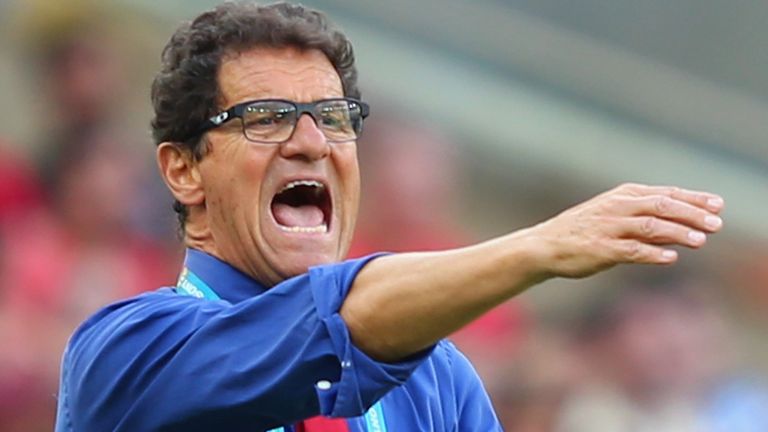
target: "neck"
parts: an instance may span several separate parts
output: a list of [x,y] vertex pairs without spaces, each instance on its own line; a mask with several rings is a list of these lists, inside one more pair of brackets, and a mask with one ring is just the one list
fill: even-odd
[[214,256],[221,258],[216,247],[212,233],[207,223],[205,223],[204,218],[190,212],[184,227],[184,243],[186,247],[202,251]]

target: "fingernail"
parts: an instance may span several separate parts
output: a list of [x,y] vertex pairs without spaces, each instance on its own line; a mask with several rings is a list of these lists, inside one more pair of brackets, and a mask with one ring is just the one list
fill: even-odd
[[706,216],[704,221],[706,226],[711,229],[715,229],[719,228],[722,224],[722,220],[721,218],[717,216],[709,215],[710,216]]
[[662,258],[667,261],[671,261],[677,258],[677,252],[673,250],[664,250],[662,253]]
[[688,237],[691,242],[698,244],[704,242],[706,239],[706,235],[703,233],[699,231],[691,231],[688,233]]
[[718,197],[714,198],[711,198],[707,200],[707,206],[713,209],[714,210],[718,210],[723,207],[724,202],[722,198]]

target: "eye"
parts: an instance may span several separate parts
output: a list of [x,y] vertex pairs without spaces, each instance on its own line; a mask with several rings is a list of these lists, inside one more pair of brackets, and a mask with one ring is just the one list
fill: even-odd
[[266,126],[276,124],[280,122],[284,117],[284,115],[280,113],[270,113],[264,115],[261,117],[256,119],[255,122],[257,124]]
[[336,127],[340,126],[342,122],[341,121],[338,117],[339,116],[330,116],[324,115],[322,118],[322,124],[326,126]]
[[348,109],[344,106],[326,106],[321,109],[321,121],[322,125],[331,128],[345,128],[350,122]]
[[275,110],[264,108],[252,107],[254,108],[249,108],[243,118],[244,123],[247,128],[267,128],[280,126],[288,121],[288,114],[283,110]]

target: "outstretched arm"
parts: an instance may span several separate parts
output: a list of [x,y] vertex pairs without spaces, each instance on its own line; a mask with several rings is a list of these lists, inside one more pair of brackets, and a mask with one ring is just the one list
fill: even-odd
[[625,184],[574,207],[541,224],[473,246],[440,252],[398,254],[374,260],[359,273],[341,309],[341,314],[348,326],[354,343],[372,357],[384,361],[402,359],[425,348],[476,318],[488,310],[534,285],[554,277],[580,278],[605,270],[621,263],[670,264],[677,260],[677,253],[665,246],[676,245],[698,248],[706,242],[706,234],[716,232],[723,226],[719,215],[724,201],[716,195],[677,188]]

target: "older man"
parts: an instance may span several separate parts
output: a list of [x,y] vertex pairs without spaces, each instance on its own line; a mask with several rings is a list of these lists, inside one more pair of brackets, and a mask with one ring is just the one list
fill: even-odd
[[620,263],[670,264],[678,257],[663,245],[702,246],[706,233],[719,230],[722,200],[715,195],[665,187],[624,185],[573,208],[540,225],[467,248],[441,252],[390,255],[343,262],[355,223],[360,186],[355,144],[369,109],[359,98],[351,45],[319,12],[285,4],[266,6],[228,3],[203,14],[174,33],[163,54],[163,66],[153,85],[152,96],[156,115],[153,126],[160,172],[173,194],[183,225],[187,256],[177,287],[160,289],[104,308],[80,327],[71,340],[63,362],[56,431],[202,431],[311,430],[388,431],[496,430],[501,429],[480,381],[465,357],[443,338],[486,311],[535,284],[556,276],[583,277]]

